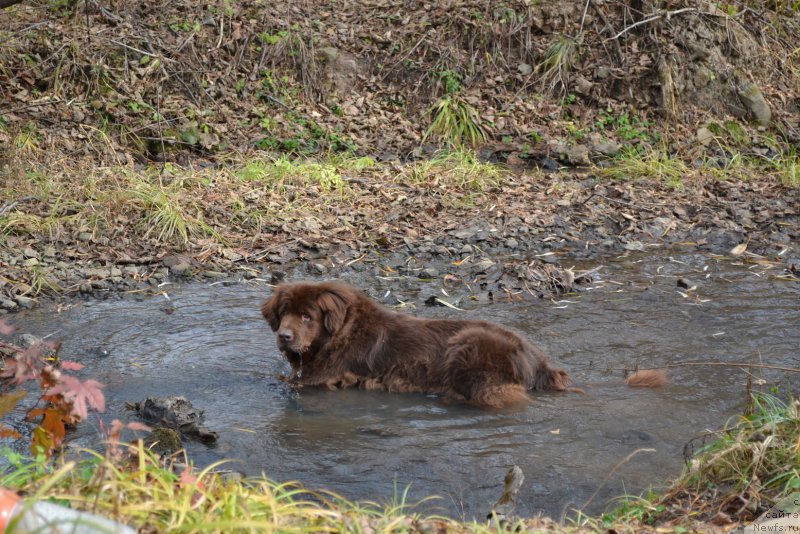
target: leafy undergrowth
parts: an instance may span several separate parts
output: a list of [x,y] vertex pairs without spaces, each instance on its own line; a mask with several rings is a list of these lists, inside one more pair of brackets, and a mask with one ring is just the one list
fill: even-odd
[[742,417],[696,454],[683,476],[665,493],[651,493],[642,497],[626,497],[612,510],[598,518],[575,514],[563,524],[541,517],[515,520],[507,524],[467,522],[415,513],[415,503],[409,503],[402,491],[384,503],[348,501],[330,492],[311,491],[295,483],[277,483],[262,477],[247,479],[227,478],[216,463],[196,472],[182,453],[162,459],[143,446],[141,439],[125,446],[112,439],[112,455],[83,450],[80,459],[28,460],[14,453],[8,455],[12,465],[0,479],[0,483],[34,499],[48,499],[76,509],[87,510],[134,526],[145,532],[453,532],[487,533],[501,530],[533,532],[685,532],[689,531],[710,532],[751,521],[780,497],[800,488],[800,403],[793,401],[785,405],[770,397],[756,397],[754,414]]

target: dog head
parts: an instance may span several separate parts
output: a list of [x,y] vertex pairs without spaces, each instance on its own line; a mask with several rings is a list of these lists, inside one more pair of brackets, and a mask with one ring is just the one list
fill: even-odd
[[331,283],[295,283],[276,286],[272,296],[261,306],[261,312],[273,331],[277,333],[277,342],[279,349],[285,353],[292,353],[300,355],[313,355],[325,341],[340,329],[346,319],[350,300],[349,295],[350,287]]

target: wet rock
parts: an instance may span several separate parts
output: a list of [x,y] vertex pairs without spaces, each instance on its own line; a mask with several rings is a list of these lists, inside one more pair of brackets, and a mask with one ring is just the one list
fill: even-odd
[[676,282],[677,287],[685,289],[690,289],[696,287],[692,282],[687,279],[683,278],[678,278]]
[[146,422],[163,426],[177,431],[189,438],[205,442],[215,442],[218,438],[218,433],[208,430],[203,423],[204,419],[203,412],[194,408],[191,403],[185,397],[177,396],[170,397],[147,397],[144,401],[125,405],[130,409],[136,411],[137,415]]
[[149,435],[144,440],[144,445],[156,453],[162,455],[169,455],[182,449],[182,441],[180,435],[176,430],[166,427],[155,427]]

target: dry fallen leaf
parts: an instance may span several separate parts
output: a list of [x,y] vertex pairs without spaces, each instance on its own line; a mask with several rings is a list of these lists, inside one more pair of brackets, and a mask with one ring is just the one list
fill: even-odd
[[730,255],[735,256],[740,256],[746,251],[748,243],[746,242],[740,244],[736,246],[730,251]]

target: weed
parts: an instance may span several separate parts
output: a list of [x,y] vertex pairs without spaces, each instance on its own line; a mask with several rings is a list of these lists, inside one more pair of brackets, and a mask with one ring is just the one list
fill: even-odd
[[437,76],[442,84],[446,95],[452,95],[461,91],[462,85],[462,78],[460,74],[454,71],[448,70],[437,72]]
[[431,124],[425,133],[423,139],[427,139],[432,134],[439,136],[452,146],[458,148],[467,145],[473,146],[486,140],[487,133],[480,121],[479,114],[468,102],[458,95],[448,95],[443,97],[428,111],[433,117]]
[[37,131],[36,126],[33,122],[27,122],[20,130],[16,136],[14,142],[15,147],[22,153],[29,153],[39,151],[40,136]]
[[289,36],[289,32],[286,30],[281,30],[273,34],[266,32],[260,33],[258,37],[260,42],[267,45],[276,45],[280,43]]
[[770,157],[765,156],[760,159],[761,165],[765,170],[780,181],[783,185],[796,188],[800,186],[800,149],[796,146],[785,147],[778,143],[774,143],[772,150],[776,153]]
[[44,293],[59,294],[63,292],[63,288],[50,276],[52,269],[37,265],[30,268],[30,275],[31,273],[29,284],[32,288],[31,291],[34,296],[38,296]]
[[560,84],[562,91],[566,92],[568,74],[574,66],[577,59],[579,44],[578,40],[562,35],[557,38],[549,47],[542,62],[536,66],[536,71],[541,73],[541,80],[544,86],[553,92]]
[[612,167],[598,170],[601,175],[624,180],[651,179],[658,179],[671,188],[679,189],[683,188],[682,179],[688,172],[688,167],[679,158],[672,156],[664,149],[651,149],[642,154],[634,148],[626,146],[613,161]]
[[[174,188],[167,188],[142,182],[140,182],[132,192],[134,196],[141,204],[144,214],[144,223],[147,228],[144,235],[148,236],[151,232],[157,232],[157,240],[167,242],[176,240],[186,244],[192,236],[213,234],[213,230],[202,221],[199,208],[193,206],[191,202],[183,202],[181,190]],[[190,210],[197,214],[191,215]]]
[[649,121],[642,121],[636,114],[632,115],[625,113],[615,116],[607,112],[602,114],[595,124],[597,130],[613,130],[620,140],[630,143],[638,141],[642,143],[649,144],[655,143],[660,140],[660,136],[656,130],[655,124]]
[[481,192],[491,187],[499,186],[508,173],[507,169],[496,164],[480,162],[474,152],[466,150],[441,152],[428,160],[417,162],[400,177],[417,186],[453,188],[471,191]]

